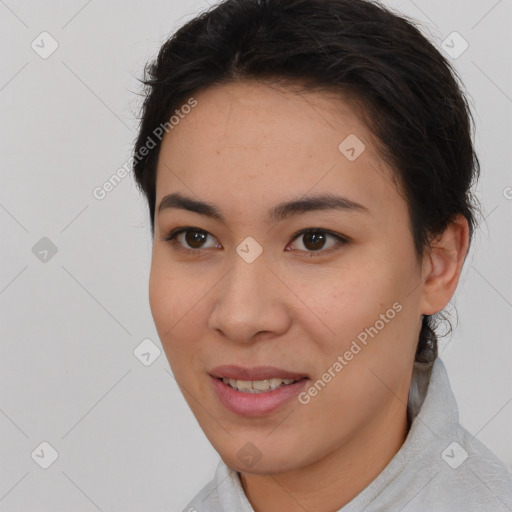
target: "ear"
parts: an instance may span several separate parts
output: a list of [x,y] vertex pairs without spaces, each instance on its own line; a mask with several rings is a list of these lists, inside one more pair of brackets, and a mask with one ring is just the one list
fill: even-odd
[[469,228],[467,219],[461,215],[457,215],[442,234],[432,241],[432,248],[425,256],[423,262],[423,285],[421,299],[421,313],[425,315],[431,315],[440,311],[448,304],[456,289],[469,246]]

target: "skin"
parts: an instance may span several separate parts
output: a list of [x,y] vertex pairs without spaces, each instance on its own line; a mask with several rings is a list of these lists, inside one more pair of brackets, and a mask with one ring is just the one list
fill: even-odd
[[[468,247],[467,219],[458,216],[419,262],[415,253],[406,202],[393,183],[392,173],[378,154],[371,135],[349,102],[325,93],[298,93],[261,82],[242,81],[214,86],[194,95],[199,104],[163,139],[157,168],[156,205],[168,193],[177,192],[218,206],[227,222],[173,207],[156,214],[149,291],[153,319],[177,383],[207,438],[228,466],[240,472],[242,485],[256,512],[315,510],[325,512],[340,509],[377,477],[401,447],[408,433],[406,406],[422,315],[442,311],[455,291]],[[403,307],[306,406],[293,399],[284,407],[260,417],[243,417],[226,410],[215,395],[207,371],[220,364],[271,365],[311,375],[314,382],[346,352],[359,333],[372,326],[396,301]],[[280,202],[318,193],[336,193],[363,204],[371,213],[333,209],[301,213],[275,223],[266,222],[267,210]],[[315,227],[331,231],[351,240],[339,247],[328,232],[318,251],[308,235],[293,236],[298,230]],[[355,161],[349,161],[337,147],[350,134],[355,134],[367,147]],[[250,235],[263,247],[262,255],[249,264],[235,252],[238,245]],[[205,241],[194,244],[193,232],[173,243],[162,239],[179,226],[192,226],[209,234]],[[248,468],[236,455],[250,441],[261,454],[260,461]]]

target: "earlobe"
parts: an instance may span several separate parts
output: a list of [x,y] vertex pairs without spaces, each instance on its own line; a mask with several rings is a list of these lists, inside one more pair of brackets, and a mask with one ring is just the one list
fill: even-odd
[[450,223],[443,233],[433,240],[430,252],[424,257],[429,259],[424,266],[426,272],[422,292],[421,314],[432,315],[444,309],[452,297],[456,289],[460,276],[469,245],[469,228],[467,219],[461,215],[457,215],[455,219]]

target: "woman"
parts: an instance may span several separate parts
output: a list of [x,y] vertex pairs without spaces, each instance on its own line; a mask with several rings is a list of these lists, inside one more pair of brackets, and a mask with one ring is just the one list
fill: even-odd
[[476,208],[471,190],[480,168],[471,140],[471,112],[448,62],[412,23],[369,0],[226,0],[185,24],[164,44],[145,81],[147,90],[134,157],[134,175],[148,202],[154,240],[149,289],[151,311],[174,376],[203,431],[221,457],[214,479],[183,509],[190,511],[406,511],[512,510],[512,480],[503,463],[459,424],[457,407],[443,362],[438,358],[435,320],[454,295],[476,224]]

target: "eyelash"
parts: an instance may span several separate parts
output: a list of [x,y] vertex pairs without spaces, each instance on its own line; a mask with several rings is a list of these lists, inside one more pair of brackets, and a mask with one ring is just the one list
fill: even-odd
[[[337,239],[337,243],[332,247],[326,250],[308,251],[299,250],[299,252],[305,252],[310,257],[322,256],[338,249],[342,246],[346,245],[350,243],[350,239],[325,229],[315,228],[308,228],[297,232],[292,236],[291,241],[293,241],[297,238],[302,235],[313,233],[320,233],[329,235]],[[176,239],[177,236],[188,231],[194,231],[211,235],[211,234],[206,231],[199,228],[189,226],[174,229],[166,236],[161,238],[162,241],[171,243],[176,249],[188,254],[191,254],[195,256],[200,256],[202,251],[201,249],[189,249],[180,244]]]

